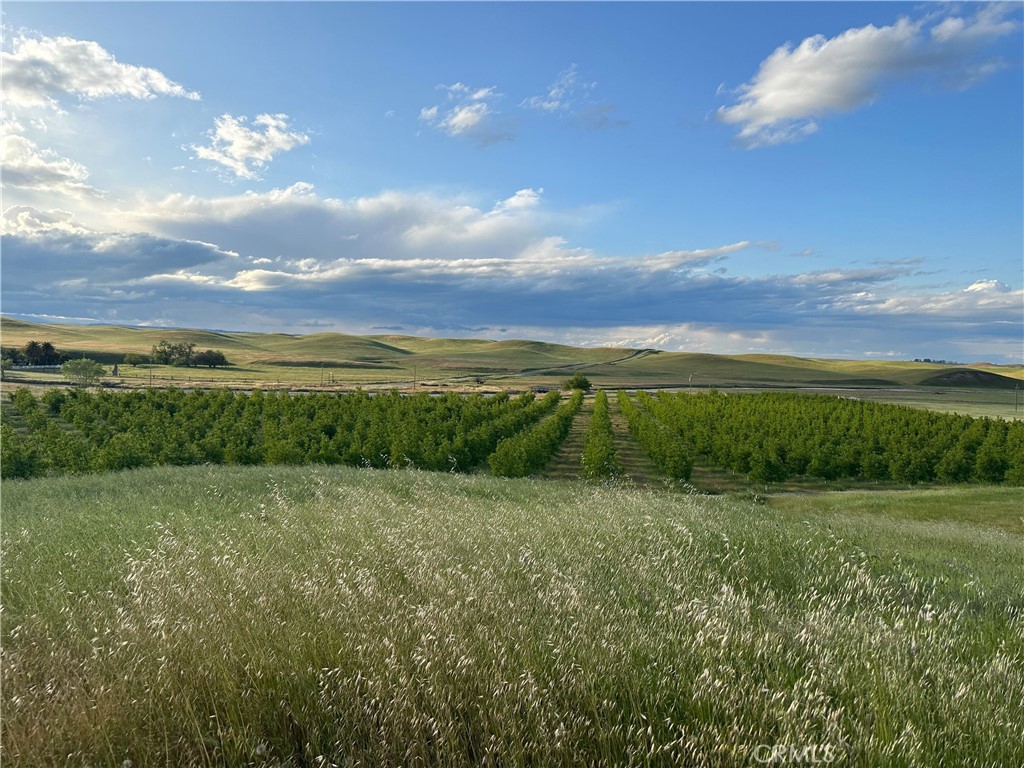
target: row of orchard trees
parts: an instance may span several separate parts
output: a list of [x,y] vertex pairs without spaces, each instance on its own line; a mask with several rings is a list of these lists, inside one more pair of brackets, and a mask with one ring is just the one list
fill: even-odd
[[[683,441],[661,421],[654,417],[648,408],[638,404],[622,391],[618,391],[619,410],[625,415],[631,433],[661,473],[674,480],[688,481],[691,476],[693,464],[690,456]],[[650,403],[643,392],[638,397],[645,397],[645,403]]]
[[583,476],[589,479],[601,479],[618,477],[624,471],[614,446],[614,438],[610,416],[607,393],[603,390],[599,390],[595,397],[593,416],[586,434],[581,459],[581,468]]
[[259,464],[268,463],[320,463],[378,467],[417,467],[430,470],[467,471],[484,462],[502,439],[520,432],[556,408],[561,396],[556,391],[538,399],[530,392],[514,398],[503,393],[492,397],[450,394],[445,396],[353,393],[299,396],[258,391],[246,395],[225,390],[184,392],[176,389],[118,393],[59,390],[37,398],[24,388],[12,395],[15,407],[27,425],[27,437],[4,425],[2,466],[4,477],[113,470],[161,464],[182,465],[205,463]]
[[834,397],[777,393],[728,395],[715,392],[693,395],[682,393],[637,394],[637,406],[663,425],[695,461],[745,473],[758,482],[780,482],[797,475],[824,479],[857,478],[913,483],[935,481],[946,483],[978,482],[1024,484],[1024,422],[939,413],[902,406]]
[[537,473],[545,467],[566,437],[581,406],[585,392],[576,390],[567,402],[563,403],[553,415],[537,424],[534,428],[512,435],[498,443],[496,450],[487,460],[493,475],[508,477],[526,477]]

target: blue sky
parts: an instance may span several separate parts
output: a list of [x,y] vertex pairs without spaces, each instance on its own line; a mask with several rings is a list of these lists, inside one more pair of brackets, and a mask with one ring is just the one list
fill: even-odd
[[1024,60],[1021,4],[771,3],[223,3],[7,3],[3,7],[3,193],[2,312],[26,319],[307,333],[325,331],[535,339],[727,353],[760,352],[840,357],[935,358],[1023,363]]

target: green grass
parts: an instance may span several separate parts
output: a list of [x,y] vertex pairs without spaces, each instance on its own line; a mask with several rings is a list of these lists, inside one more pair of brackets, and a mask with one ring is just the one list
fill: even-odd
[[809,514],[860,518],[880,524],[898,523],[907,521],[979,526],[1000,529],[1024,537],[1024,489],[1001,487],[973,487],[957,486],[923,490],[875,491],[846,491],[838,493],[777,495],[770,497],[771,508],[793,515]]
[[1021,765],[1024,761],[1023,539],[1014,530],[1018,499],[1002,489],[955,489],[940,499],[931,491],[888,495],[888,509],[851,494],[773,500],[769,503],[567,482],[518,481],[406,471],[198,467],[3,483],[3,756],[10,765],[389,765],[751,765],[759,745],[830,748],[836,765]]

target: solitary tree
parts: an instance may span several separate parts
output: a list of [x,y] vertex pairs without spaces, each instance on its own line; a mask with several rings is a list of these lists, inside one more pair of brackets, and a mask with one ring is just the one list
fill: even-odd
[[213,368],[220,366],[226,366],[230,364],[222,352],[215,350],[209,349],[204,351],[196,353],[192,356],[192,362],[196,367],[204,365]]
[[63,375],[78,385],[87,387],[97,384],[104,373],[104,367],[95,361],[87,358],[68,361],[62,365],[61,370]]
[[563,389],[570,390],[582,390],[586,391],[591,389],[591,383],[588,378],[581,373],[578,372],[564,382]]
[[129,365],[134,367],[144,363],[146,359],[141,354],[131,352],[124,355],[124,364]]

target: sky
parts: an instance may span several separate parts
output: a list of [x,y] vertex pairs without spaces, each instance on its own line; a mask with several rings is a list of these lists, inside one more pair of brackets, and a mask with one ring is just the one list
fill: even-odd
[[550,341],[716,353],[772,353],[822,357],[1024,362],[1024,40],[1021,3],[213,3],[7,3],[2,9],[2,231],[0,312],[24,320],[294,333],[338,332]]

